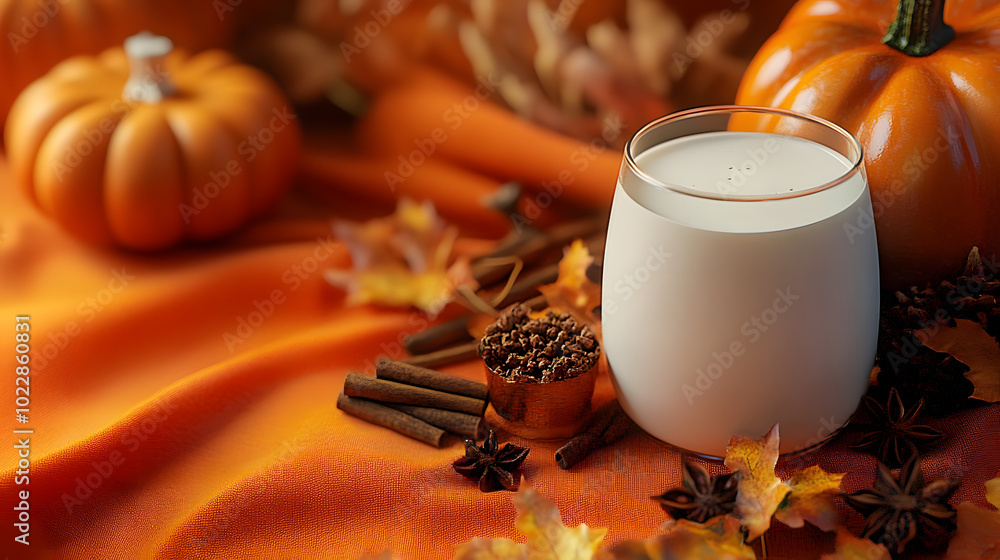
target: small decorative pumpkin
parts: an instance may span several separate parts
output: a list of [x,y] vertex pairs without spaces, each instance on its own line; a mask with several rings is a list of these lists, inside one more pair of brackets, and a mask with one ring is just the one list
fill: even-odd
[[162,249],[186,240],[209,240],[225,235],[272,207],[289,185],[295,171],[300,144],[300,128],[287,100],[268,77],[220,50],[206,51],[191,57],[173,49],[169,39],[141,33],[126,40],[124,49],[110,49],[98,57],[82,56],[66,60],[23,91],[13,106],[5,128],[5,141],[14,178],[38,207],[69,231],[85,239],[143,250]]
[[[775,106],[809,113],[832,120],[855,134],[862,143],[875,212],[883,285],[898,287],[940,279],[959,269],[973,244],[989,257],[1000,252],[1000,14],[999,3],[970,0],[939,0],[901,0],[894,15],[891,0],[801,0],[754,58],[744,77],[737,98],[738,104]],[[857,216],[844,232],[855,235],[871,226],[871,216]]]
[[271,0],[175,0],[168,2],[160,0],[3,0],[0,4],[0,31],[5,42],[0,58],[0,126],[16,96],[26,87],[64,59],[81,54],[96,54],[107,48],[120,45],[123,40],[139,31],[146,30],[171,37],[175,44],[193,52],[214,47],[225,47],[233,45],[238,25],[248,17],[260,11],[258,5]]

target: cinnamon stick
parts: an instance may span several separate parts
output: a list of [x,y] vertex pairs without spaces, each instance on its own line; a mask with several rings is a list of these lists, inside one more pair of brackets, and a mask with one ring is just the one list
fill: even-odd
[[427,368],[434,368],[450,364],[464,361],[478,357],[478,351],[479,341],[474,340],[469,342],[417,356],[401,359],[402,362]]
[[488,392],[486,384],[443,373],[426,368],[392,360],[380,359],[376,366],[376,377],[382,379],[474,398],[486,401]]
[[410,354],[416,355],[429,353],[451,345],[471,341],[472,337],[468,331],[468,316],[462,316],[427,328],[423,331],[408,336],[403,340],[403,345]]
[[350,372],[345,378],[344,393],[350,397],[359,397],[379,401],[438,408],[476,415],[481,415],[485,410],[487,403],[483,400],[395,382]]
[[538,287],[543,285],[552,283],[557,280],[559,271],[559,262],[543,266],[519,277],[513,284],[509,292],[504,299],[497,307],[502,308],[516,302],[538,294]]
[[475,439],[482,439],[483,421],[482,417],[463,413],[434,408],[422,407],[392,403],[386,403],[386,406],[402,412],[419,419],[431,425],[455,434],[466,436]]
[[506,277],[510,271],[510,267],[499,267],[482,263],[487,259],[506,256],[515,256],[520,258],[527,264],[539,260],[549,252],[560,248],[578,237],[587,237],[604,229],[607,223],[607,216],[596,216],[565,223],[544,231],[528,228],[508,240],[491,253],[472,263],[472,273],[481,286],[489,286]]
[[337,408],[349,414],[378,425],[385,427],[412,438],[436,447],[441,447],[445,431],[426,422],[400,411],[369,400],[351,397],[341,392],[337,399]]
[[588,424],[584,431],[570,439],[560,448],[555,452],[555,458],[561,469],[568,469],[597,449],[613,442],[625,435],[635,425],[622,409],[619,402],[615,399],[603,406],[596,412],[594,417]]

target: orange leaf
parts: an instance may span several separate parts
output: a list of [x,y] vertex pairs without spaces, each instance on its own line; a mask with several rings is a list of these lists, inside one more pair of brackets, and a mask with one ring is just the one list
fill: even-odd
[[770,527],[771,518],[791,489],[775,476],[774,469],[777,461],[779,445],[779,429],[776,423],[760,441],[733,435],[727,448],[725,463],[730,469],[741,473],[735,513],[748,531],[747,541],[755,540]]
[[527,543],[516,543],[507,539],[488,539],[480,538],[457,546],[455,560],[590,560],[599,558],[599,549],[607,529],[590,529],[584,524],[569,529],[563,523],[556,504],[522,482],[519,492],[512,498],[519,514],[514,524],[527,539]]
[[957,513],[957,529],[949,544],[945,560],[1000,560],[1000,513],[977,507],[969,502],[962,502],[956,507]]
[[825,531],[832,531],[839,525],[840,519],[832,499],[840,493],[839,487],[844,474],[828,473],[817,465],[809,467],[794,474],[786,483],[791,490],[785,503],[777,510],[775,517],[783,523],[791,527],[800,527],[807,521]]
[[439,218],[431,202],[419,204],[402,197],[394,214],[362,223],[335,221],[334,228],[336,235],[345,243],[352,257],[353,268],[349,270],[326,270],[324,276],[328,282],[347,291],[347,302],[354,305],[372,303],[394,306],[415,306],[431,315],[435,315],[449,302],[460,287],[467,286],[474,289],[476,285],[467,258],[458,258],[450,265],[452,246],[457,236],[457,229],[447,225]]
[[819,560],[891,560],[891,556],[887,549],[883,545],[875,543],[868,539],[857,538],[845,529],[840,528],[837,533],[835,553],[823,555]]
[[756,558],[754,551],[744,543],[739,527],[739,522],[730,516],[720,516],[710,526],[683,520],[674,521],[666,533],[644,541],[627,541],[613,548],[610,555],[616,560],[671,560],[675,559],[696,560],[748,560]]
[[564,250],[564,255],[559,264],[559,272],[556,282],[537,288],[546,298],[549,308],[538,313],[537,316],[543,316],[550,309],[559,312],[566,312],[587,323],[599,333],[599,321],[592,310],[600,304],[601,290],[599,285],[589,280],[586,275],[587,270],[594,260],[583,241],[577,238],[571,245]]
[[934,332],[937,327],[922,330],[915,333],[918,338],[923,341],[924,345],[933,350],[948,353],[971,369],[964,375],[976,386],[972,397],[990,402],[1000,402],[1000,345],[975,322],[964,319],[956,319],[957,327],[944,327]]
[[[969,502],[962,502],[957,507],[957,530],[949,544],[945,560],[971,560],[975,559],[1000,560],[1000,512],[977,507]],[[997,477],[986,482],[986,500],[996,507],[1000,509],[1000,472]]]

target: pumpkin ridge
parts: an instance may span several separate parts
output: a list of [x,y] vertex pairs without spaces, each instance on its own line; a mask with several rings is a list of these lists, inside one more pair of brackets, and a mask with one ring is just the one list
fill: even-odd
[[[114,238],[121,246],[138,250],[153,250],[170,246],[183,239],[182,219],[177,206],[181,203],[180,188],[173,183],[180,183],[178,170],[181,164],[175,137],[161,110],[154,106],[140,103],[119,125],[109,144],[107,168],[115,171],[106,173],[104,184],[104,204],[109,219],[108,224]],[[158,148],[153,149],[154,142],[148,138],[153,132],[161,143]],[[158,208],[166,202],[171,208],[165,211]]]
[[[44,213],[57,216],[65,228],[87,239],[102,241],[110,238],[110,231],[107,227],[107,215],[102,202],[104,195],[103,181],[98,184],[86,178],[98,168],[102,177],[106,171],[106,154],[115,130],[123,115],[115,114],[107,115],[107,100],[98,99],[76,109],[62,118],[48,131],[36,154],[35,183],[33,187],[37,205]],[[86,126],[84,135],[76,134],[77,143],[69,146],[79,160],[76,164],[68,160],[70,149],[65,152],[67,157],[59,159],[57,135],[66,137],[63,129],[79,129]],[[101,133],[95,142],[90,134],[100,129],[100,122],[106,118],[113,122],[109,133]],[[87,153],[83,154],[79,146],[84,139],[89,145]],[[39,169],[38,165],[44,161],[52,162],[49,169]],[[68,201],[75,203],[67,213]],[[65,214],[71,214],[70,218],[66,219]]]
[[[975,169],[964,174],[973,184],[966,186],[980,197],[990,199],[991,193],[986,177],[994,176],[982,167],[986,164],[977,146],[989,144],[977,142],[974,133],[979,127],[975,123],[977,119],[966,110],[965,97],[959,93],[952,80],[950,71],[945,75],[946,70],[934,63],[926,67],[928,73],[936,83],[936,87],[943,91],[949,101],[947,105],[951,111],[950,121],[958,123],[957,128],[963,132],[960,137],[964,153],[955,153],[959,146],[951,145],[948,154],[953,160],[953,165],[961,166],[963,154]],[[975,236],[983,240],[988,235],[986,226],[993,218],[990,212],[991,205],[979,204],[965,210],[975,212],[975,216],[971,216],[966,225],[978,225]]]
[[[885,34],[888,23],[895,14],[896,2],[886,8],[884,14],[878,13],[880,9],[872,7],[870,0],[855,0],[851,1],[837,0],[801,0],[792,7],[788,17],[781,24],[781,28],[788,24],[800,24],[806,21],[815,21],[824,26],[849,26],[870,32],[879,39]],[[818,4],[836,4],[841,11],[837,13],[830,13],[823,11],[816,13],[811,12]],[[867,18],[859,15],[859,11],[866,12],[880,17]],[[796,27],[795,32],[800,33],[804,30],[800,27]],[[887,21],[885,25],[880,25],[883,18]]]
[[[803,72],[799,81],[782,102],[781,106],[798,111],[812,113],[823,118],[834,119],[837,125],[855,131],[857,123],[861,122],[872,99],[878,98],[887,86],[900,65],[898,58],[890,54],[872,55],[869,47],[860,47],[849,51],[844,51],[824,58]],[[825,101],[809,107],[796,106],[805,89],[816,83],[823,83],[827,81],[844,84],[844,88],[837,97],[825,94],[817,96]],[[862,78],[870,75],[876,68],[879,72],[878,80],[872,81]],[[831,79],[831,75],[841,77]]]
[[[782,37],[780,42],[776,40],[777,35],[765,43],[751,62],[745,74],[755,77],[748,82],[745,78],[741,83],[736,97],[738,104],[747,104],[743,99],[748,96],[752,97],[750,104],[757,104],[753,99],[767,98],[772,105],[782,106],[792,88],[799,83],[804,75],[826,60],[832,50],[839,54],[869,49],[871,41],[876,38],[876,34],[858,26],[837,23],[825,27],[820,19],[810,16],[798,27],[792,40]],[[770,61],[782,50],[788,50],[799,71],[791,75],[769,78],[761,72]],[[852,34],[848,37],[843,37],[840,31],[847,30]],[[762,90],[761,83],[769,83],[770,87]],[[818,32],[822,36],[818,38],[813,37]],[[753,85],[753,91],[746,90]],[[787,64],[782,73],[787,71]]]
[[[46,111],[40,119],[36,114],[30,122],[23,125],[15,118],[11,124],[4,132],[8,161],[12,160],[14,174],[26,194],[33,203],[38,203],[34,187],[34,171],[39,150],[52,130],[64,119],[88,105],[104,98],[96,92],[86,92],[74,97],[66,97],[54,110]],[[53,84],[39,82],[27,90],[30,99],[43,95],[56,98],[64,96],[66,91],[59,83]],[[26,141],[12,142],[10,138],[17,134],[22,139],[30,139],[30,144]],[[22,130],[22,126],[30,126],[30,130]]]
[[[200,185],[189,185],[185,178],[189,177],[190,171],[186,156],[187,152],[179,139],[170,105],[178,101],[188,101],[185,97],[173,96],[161,109],[160,116],[169,131],[169,136],[177,155],[177,174],[180,179],[178,184],[179,198],[183,204],[190,204],[192,191]],[[181,228],[181,239],[188,239],[190,234],[188,224],[184,224]],[[178,215],[182,214],[179,204],[177,210]]]
[[[209,108],[193,105],[184,109],[200,113],[199,117],[210,121],[208,127],[218,129],[229,144],[222,149],[232,152],[233,156],[215,168],[209,169],[209,173],[214,172],[230,176],[226,186],[219,186],[220,193],[215,195],[225,200],[215,201],[215,196],[209,199],[208,206],[200,209],[195,205],[194,196],[199,191],[205,197],[205,186],[215,181],[211,176],[193,178],[189,162],[193,160],[191,148],[181,141],[180,127],[186,127],[184,121],[191,119],[191,115],[184,116],[177,111],[178,105],[174,104],[165,113],[165,118],[170,128],[180,155],[181,163],[181,177],[188,178],[183,183],[183,203],[200,213],[213,204],[228,207],[232,205],[232,200],[222,195],[220,191],[238,192],[241,201],[240,218],[216,232],[204,234],[193,220],[184,224],[184,238],[188,240],[202,241],[230,234],[246,222],[246,217],[252,215],[248,191],[251,178],[246,165],[240,162],[236,156],[238,136],[227,124],[224,119]],[[228,166],[229,161],[236,161],[242,170],[234,176],[229,175]],[[239,188],[240,182],[244,180],[245,188]]]

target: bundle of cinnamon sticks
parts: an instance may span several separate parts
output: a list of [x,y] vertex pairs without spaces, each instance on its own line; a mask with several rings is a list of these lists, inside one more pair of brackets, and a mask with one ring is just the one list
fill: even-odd
[[485,384],[397,361],[381,360],[376,364],[376,377],[349,372],[345,379],[344,390],[337,398],[337,407],[347,413],[436,447],[442,447],[447,432],[473,439],[481,439],[483,428],[483,416],[487,403],[487,388]]
[[[486,385],[428,369],[477,358],[479,342],[470,335],[468,321],[471,315],[464,315],[413,334],[403,342],[411,355],[399,361],[378,361],[375,378],[350,372],[345,380],[344,392],[338,396],[337,407],[348,413],[437,447],[442,446],[444,435],[448,432],[473,439],[481,439],[486,428],[482,417],[488,401]],[[579,237],[584,238],[593,253],[601,254],[603,247],[605,217],[591,217],[566,223],[544,232],[529,227],[521,228],[500,242],[492,253],[473,263],[473,274],[481,286],[480,295],[487,301],[502,293],[499,309],[517,302],[534,310],[545,308],[546,302],[537,289],[540,285],[554,282],[558,275],[558,265],[564,245]],[[635,426],[616,401],[612,401],[594,413],[582,432],[569,439],[554,455],[561,468],[568,469],[594,451],[619,439]],[[526,267],[511,285],[504,289],[497,285],[511,272],[512,263],[505,267],[492,264],[503,257],[513,257]],[[516,214],[517,189],[508,193],[499,210],[509,214]]]

